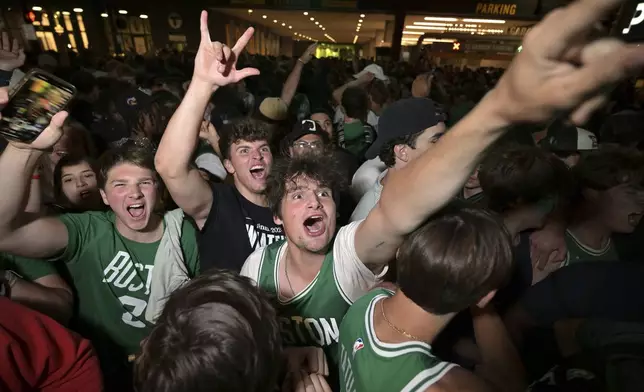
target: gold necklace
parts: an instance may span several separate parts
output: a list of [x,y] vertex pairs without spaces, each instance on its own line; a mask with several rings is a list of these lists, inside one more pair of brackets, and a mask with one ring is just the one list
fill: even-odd
[[399,328],[392,323],[387,317],[384,310],[384,299],[382,299],[380,304],[381,309],[381,313],[384,319],[392,329],[406,337],[406,338],[419,341],[423,341],[422,339],[409,333],[404,330]]
[[285,274],[287,281],[288,285],[292,292],[292,296],[295,297],[296,294],[292,286],[290,279],[288,275],[287,266],[288,268],[288,252],[285,256]]

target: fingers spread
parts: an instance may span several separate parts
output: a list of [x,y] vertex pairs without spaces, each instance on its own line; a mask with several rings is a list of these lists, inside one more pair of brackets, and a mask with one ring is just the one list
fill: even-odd
[[244,49],[252,37],[254,33],[254,28],[250,27],[249,27],[239,39],[236,43],[232,49],[236,56],[238,57]]
[[255,76],[260,75],[260,71],[258,69],[254,68],[243,68],[245,69],[237,70],[235,73],[235,82],[237,82],[251,76]]
[[200,21],[201,43],[209,43],[211,42],[209,30],[208,25],[208,15],[207,11],[204,10],[201,12]]

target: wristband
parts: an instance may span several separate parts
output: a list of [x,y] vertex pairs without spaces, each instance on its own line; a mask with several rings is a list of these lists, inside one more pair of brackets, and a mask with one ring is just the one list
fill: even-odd
[[20,276],[14,272],[9,270],[5,270],[3,276],[2,283],[4,283],[3,296],[8,297],[6,298],[11,298],[11,292],[13,287],[16,283]]
[[38,180],[40,179],[40,175],[39,174],[35,174],[33,175],[32,176],[32,180]]
[[306,63],[300,58],[299,57],[297,61],[303,64],[304,65],[306,65]]

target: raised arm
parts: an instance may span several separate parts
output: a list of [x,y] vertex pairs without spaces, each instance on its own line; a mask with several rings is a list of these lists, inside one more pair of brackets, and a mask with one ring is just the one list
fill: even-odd
[[[27,217],[24,213],[26,194],[30,185],[32,175],[39,159],[44,150],[51,148],[62,134],[62,125],[68,113],[60,112],[53,117],[50,124],[32,144],[9,143],[5,150],[0,157],[0,185],[3,193],[0,203],[0,252],[6,252],[25,257],[42,258],[53,256],[60,252],[67,246],[68,236],[66,226],[56,218]],[[0,105],[6,103],[8,97],[6,89],[0,89]]]
[[364,75],[357,79],[351,81],[339,87],[333,91],[332,95],[334,100],[337,104],[341,104],[343,94],[346,89],[352,87],[357,87],[364,86],[371,82],[374,79],[375,75],[369,72],[366,72]]
[[594,25],[613,8],[619,4],[621,0],[580,0],[550,14],[525,37],[522,52],[518,54],[495,88],[464,118],[451,129],[437,144],[397,173],[388,176],[379,202],[356,232],[356,251],[363,262],[376,268],[392,259],[402,239],[453,198],[481,159],[486,149],[503,134],[510,124],[545,122],[562,113],[568,113],[573,123],[582,124],[605,100],[606,88],[642,68],[644,64],[644,49],[609,38],[592,41],[588,38]]
[[284,103],[289,106],[296,93],[300,81],[303,68],[311,59],[317,47],[317,43],[315,43],[310,45],[297,61],[293,69],[289,75],[282,89],[281,98]]
[[250,68],[237,70],[236,65],[238,57],[252,36],[254,30],[249,27],[232,49],[221,43],[211,41],[208,28],[207,11],[202,11],[200,23],[201,27],[201,42],[196,56],[193,78],[183,100],[168,124],[155,157],[155,167],[164,181],[173,199],[182,210],[194,219],[200,229],[202,228],[211,208],[213,197],[211,188],[191,164],[191,158],[198,144],[200,124],[211,94],[219,87],[238,82],[246,77],[259,74],[258,70]]

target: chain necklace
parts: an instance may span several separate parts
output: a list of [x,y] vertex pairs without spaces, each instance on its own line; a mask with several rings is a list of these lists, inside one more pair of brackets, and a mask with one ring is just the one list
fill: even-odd
[[289,261],[288,252],[285,256],[285,274],[287,281],[287,282],[292,293],[292,295],[294,298],[296,294],[292,286],[288,273],[288,259]]
[[423,341],[422,339],[409,333],[404,330],[399,328],[392,323],[387,317],[384,310],[384,299],[380,301],[380,303],[381,313],[384,319],[392,329],[409,339],[415,340],[418,341]]

